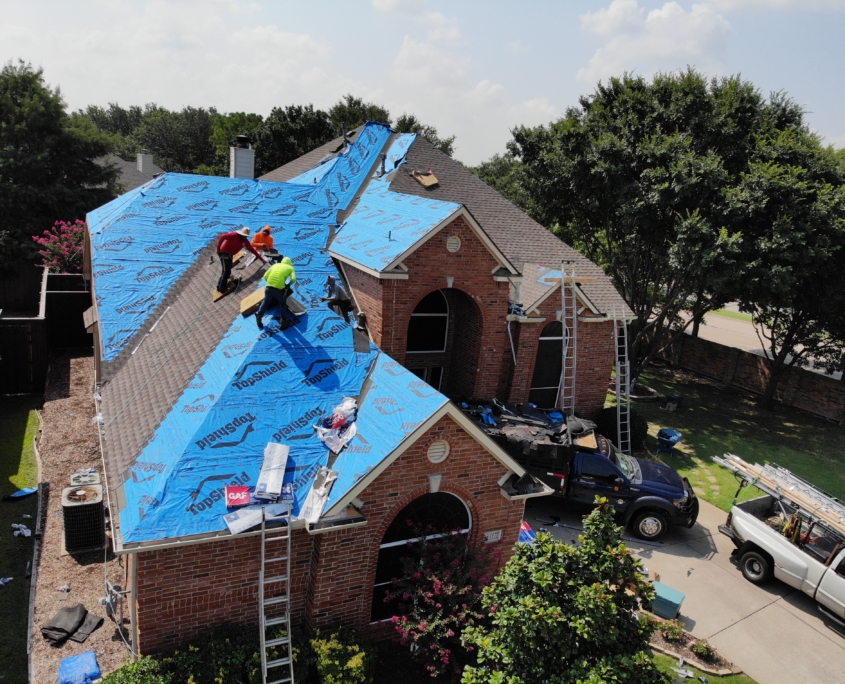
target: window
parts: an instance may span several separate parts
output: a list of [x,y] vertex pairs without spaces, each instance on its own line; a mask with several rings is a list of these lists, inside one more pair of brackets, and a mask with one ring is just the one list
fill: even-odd
[[441,388],[443,373],[443,367],[424,367],[420,368],[409,368],[408,370],[435,389],[439,391]]
[[557,401],[557,397],[562,373],[564,340],[568,341],[568,328],[565,332],[561,321],[552,321],[545,326],[539,339],[536,359],[529,397],[529,402],[543,408],[555,408]]
[[614,465],[605,457],[583,454],[583,459],[582,476],[591,477],[597,480],[610,483],[614,482],[616,478],[621,477],[621,475]]
[[447,301],[442,292],[438,290],[429,294],[421,300],[412,314],[408,329],[407,348],[407,353],[436,352],[444,352],[446,347],[449,314]]
[[[409,556],[409,545],[417,541],[413,531],[417,525],[431,525],[436,530],[449,530],[460,529],[462,534],[468,534],[471,528],[471,519],[468,508],[460,498],[445,492],[439,492],[431,494],[426,494],[415,499],[398,513],[385,533],[381,544],[378,558],[372,599],[371,618],[372,622],[388,619],[393,615],[392,605],[384,602],[385,592],[390,590],[392,579],[399,576],[402,571],[402,558]],[[439,536],[439,532],[427,538]]]

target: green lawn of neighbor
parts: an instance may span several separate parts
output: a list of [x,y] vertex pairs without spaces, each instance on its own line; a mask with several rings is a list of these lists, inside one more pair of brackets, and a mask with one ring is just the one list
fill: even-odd
[[[683,432],[683,440],[672,457],[661,453],[659,459],[687,477],[700,497],[727,511],[738,488],[734,475],[711,460],[713,456],[733,453],[752,463],[777,463],[838,498],[845,499],[845,428],[795,409],[777,407],[772,411],[762,411],[756,405],[757,397],[741,391],[721,388],[716,382],[687,373],[652,367],[639,378],[642,383],[659,391],[661,395],[676,393],[683,395],[683,408],[671,413],[660,409],[667,402],[632,402],[632,407],[649,421],[648,449],[656,455],[658,430],[664,426]],[[755,488],[747,487],[742,498],[760,495]]]
[[[690,666],[685,664],[685,669],[689,669],[695,673],[695,679],[691,679],[685,680],[692,684],[700,681],[698,677],[704,677],[711,682],[721,684],[756,684],[756,681],[744,674],[729,675],[722,677],[706,674],[696,668]],[[678,673],[673,670],[672,667],[677,667],[677,659],[657,652],[652,652],[653,659],[659,670],[670,675],[673,680],[678,677]]]
[[[0,623],[3,627],[0,637],[0,671],[3,675],[2,684],[24,684],[28,681],[26,651],[30,579],[25,576],[26,563],[32,560],[34,538],[13,537],[11,527],[12,523],[22,523],[34,531],[37,511],[37,494],[17,501],[0,501],[0,577],[14,577],[11,582],[0,588]],[[38,420],[35,409],[40,407],[40,400],[30,396],[0,397],[0,496],[37,484],[37,465],[32,444],[38,429]],[[27,519],[24,513],[33,517]]]
[[745,321],[752,322],[752,315],[744,313],[725,309],[718,309],[711,312],[709,312],[713,314],[727,317]]

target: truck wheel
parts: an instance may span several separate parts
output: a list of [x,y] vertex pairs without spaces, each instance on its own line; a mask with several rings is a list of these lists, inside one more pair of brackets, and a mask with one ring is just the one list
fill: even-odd
[[762,554],[756,551],[748,551],[740,558],[740,566],[742,573],[747,580],[755,584],[760,584],[764,583],[770,579],[772,575],[772,566],[770,561]]
[[635,535],[643,540],[654,541],[658,540],[664,535],[667,529],[667,524],[665,516],[661,513],[656,511],[645,511],[636,515],[632,522],[632,530]]

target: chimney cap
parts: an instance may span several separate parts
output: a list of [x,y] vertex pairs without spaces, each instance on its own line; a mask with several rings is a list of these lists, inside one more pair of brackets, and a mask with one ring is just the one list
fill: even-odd
[[140,154],[149,154],[149,151],[146,149],[141,149],[140,152]]
[[236,147],[244,149],[248,149],[250,141],[248,135],[236,135]]

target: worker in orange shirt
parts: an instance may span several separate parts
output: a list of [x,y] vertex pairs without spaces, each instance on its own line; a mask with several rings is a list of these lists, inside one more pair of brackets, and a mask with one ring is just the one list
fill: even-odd
[[267,225],[260,230],[252,240],[252,244],[255,249],[262,251],[270,250],[274,249],[274,240],[271,234],[272,231],[271,226]]

